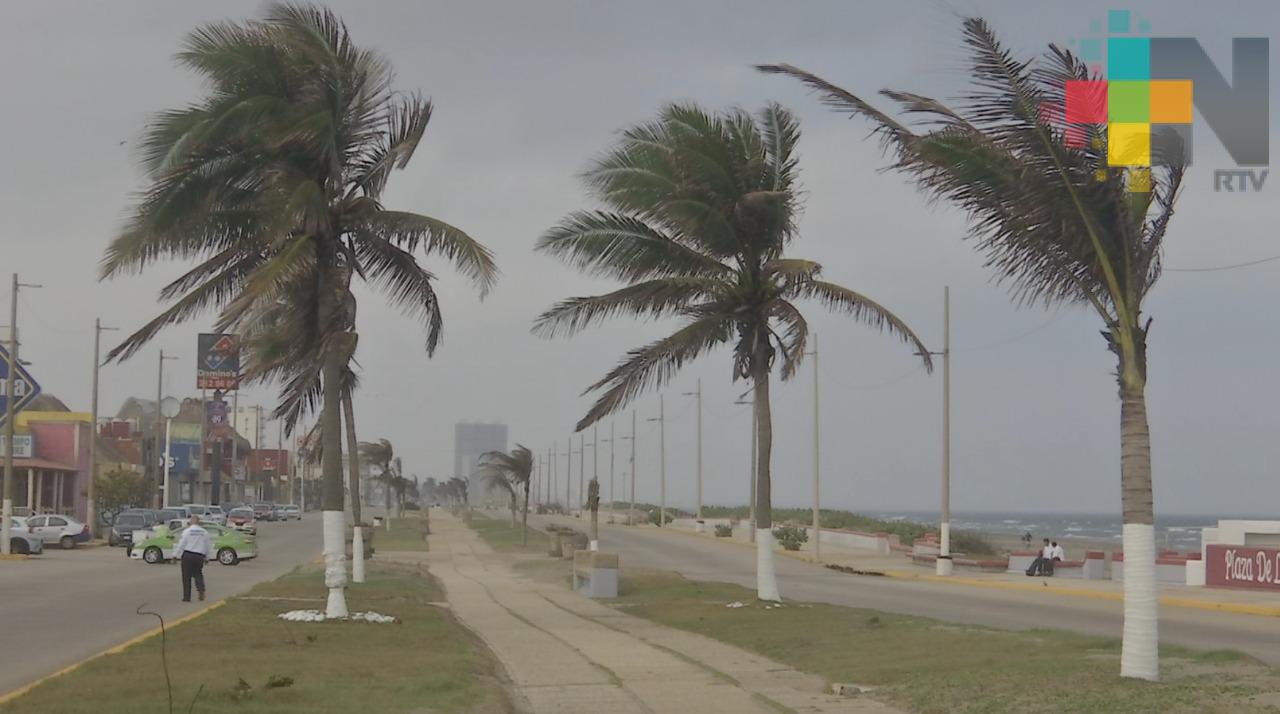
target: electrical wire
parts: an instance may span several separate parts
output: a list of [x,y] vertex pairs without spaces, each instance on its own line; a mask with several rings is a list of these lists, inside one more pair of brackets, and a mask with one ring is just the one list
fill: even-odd
[[1215,272],[1250,267],[1278,260],[1280,260],[1280,255],[1276,255],[1268,257],[1236,264],[1207,267],[1185,268],[1163,268],[1163,272]]

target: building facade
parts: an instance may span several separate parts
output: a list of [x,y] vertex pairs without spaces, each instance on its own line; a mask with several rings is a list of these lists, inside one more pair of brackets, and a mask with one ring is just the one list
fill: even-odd
[[[471,480],[481,455],[490,451],[506,451],[508,443],[508,428],[506,424],[492,423],[456,423],[455,428],[455,438],[453,476]],[[474,493],[479,493],[478,488]]]

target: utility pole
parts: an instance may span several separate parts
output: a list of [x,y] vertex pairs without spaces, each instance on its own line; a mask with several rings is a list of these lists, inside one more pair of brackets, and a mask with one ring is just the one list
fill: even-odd
[[557,442],[553,441],[553,445],[550,450],[549,456],[550,460],[550,477],[545,487],[546,488],[548,505],[552,504],[554,497],[554,484],[557,471],[557,467],[555,462]]
[[665,498],[665,418],[664,395],[660,393],[660,412],[659,417],[647,419],[650,421],[658,421],[660,429],[660,510],[659,527],[665,526],[666,519]]
[[11,546],[11,527],[13,503],[13,491],[16,480],[13,461],[15,448],[14,443],[16,386],[16,372],[20,365],[17,318],[17,306],[18,292],[21,287],[37,288],[41,285],[20,283],[18,274],[14,273],[12,277],[9,346],[9,361],[5,392],[6,398],[5,421],[5,447],[2,496],[0,503],[0,554],[9,555]]
[[745,399],[739,398],[734,404],[752,406],[751,416],[750,455],[749,491],[748,538],[749,542],[755,542],[755,510],[757,467],[757,442],[758,434],[757,430],[756,413],[754,407],[754,399]]
[[98,474],[97,451],[99,403],[100,340],[102,331],[109,331],[119,329],[111,327],[102,327],[100,318],[96,318],[94,327],[95,333],[93,359],[91,404],[91,432],[89,444],[89,477],[87,487],[87,520],[90,530],[90,538],[96,538],[98,534],[98,520],[96,508],[96,479]]
[[941,356],[943,360],[943,442],[941,492],[940,537],[939,557],[936,562],[936,574],[942,576],[952,575],[953,569],[950,547],[950,458],[951,454],[950,441],[950,317],[949,286],[944,286],[944,346],[941,352],[932,351],[927,353],[932,356]]
[[813,350],[810,354],[813,359],[813,415],[814,419],[813,432],[813,502],[812,527],[814,537],[813,548],[815,562],[821,562],[820,555],[820,440],[818,365],[818,335],[813,333]]
[[695,396],[697,401],[697,460],[696,483],[696,530],[701,533],[704,529],[702,508],[703,502],[703,466],[702,413],[702,393],[701,380],[700,377],[697,381],[697,388],[695,392],[684,393],[684,396]]
[[571,458],[573,454],[572,445],[572,437],[567,442],[567,449],[564,453],[566,460],[565,504],[564,505],[566,516],[571,512],[571,492],[570,488],[571,484]]

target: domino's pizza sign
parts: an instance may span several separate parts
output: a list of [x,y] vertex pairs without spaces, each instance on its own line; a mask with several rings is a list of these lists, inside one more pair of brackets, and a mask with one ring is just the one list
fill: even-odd
[[219,333],[200,333],[198,339],[197,389],[227,390],[238,389],[240,378],[240,343],[238,335]]

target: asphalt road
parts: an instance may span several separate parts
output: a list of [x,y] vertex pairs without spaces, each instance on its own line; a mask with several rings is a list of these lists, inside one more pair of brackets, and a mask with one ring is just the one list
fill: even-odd
[[[779,555],[775,565],[783,598],[933,617],[945,621],[1010,629],[1052,628],[1119,639],[1122,627],[1122,602],[1024,591],[1004,591],[964,585],[845,574]],[[601,548],[619,553],[622,568],[635,567],[676,571],[692,579],[727,582],[755,588],[755,549],[699,537],[651,528],[601,527]],[[1165,607],[1160,610],[1160,641],[1203,649],[1232,649],[1243,651],[1273,665],[1280,665],[1280,618]],[[585,522],[568,518],[580,531],[586,528]],[[545,523],[547,519],[530,517],[531,522]]]
[[321,550],[321,520],[317,512],[297,521],[258,524],[259,557],[226,567],[210,561],[205,570],[208,602],[181,603],[181,583],[177,564],[151,565],[127,558],[123,548],[97,547],[63,551],[54,547],[41,556],[22,561],[0,562],[0,642],[5,655],[0,658],[0,695],[157,627],[155,617],[137,615],[135,610],[144,603],[169,621],[286,573],[298,564],[318,558]]

